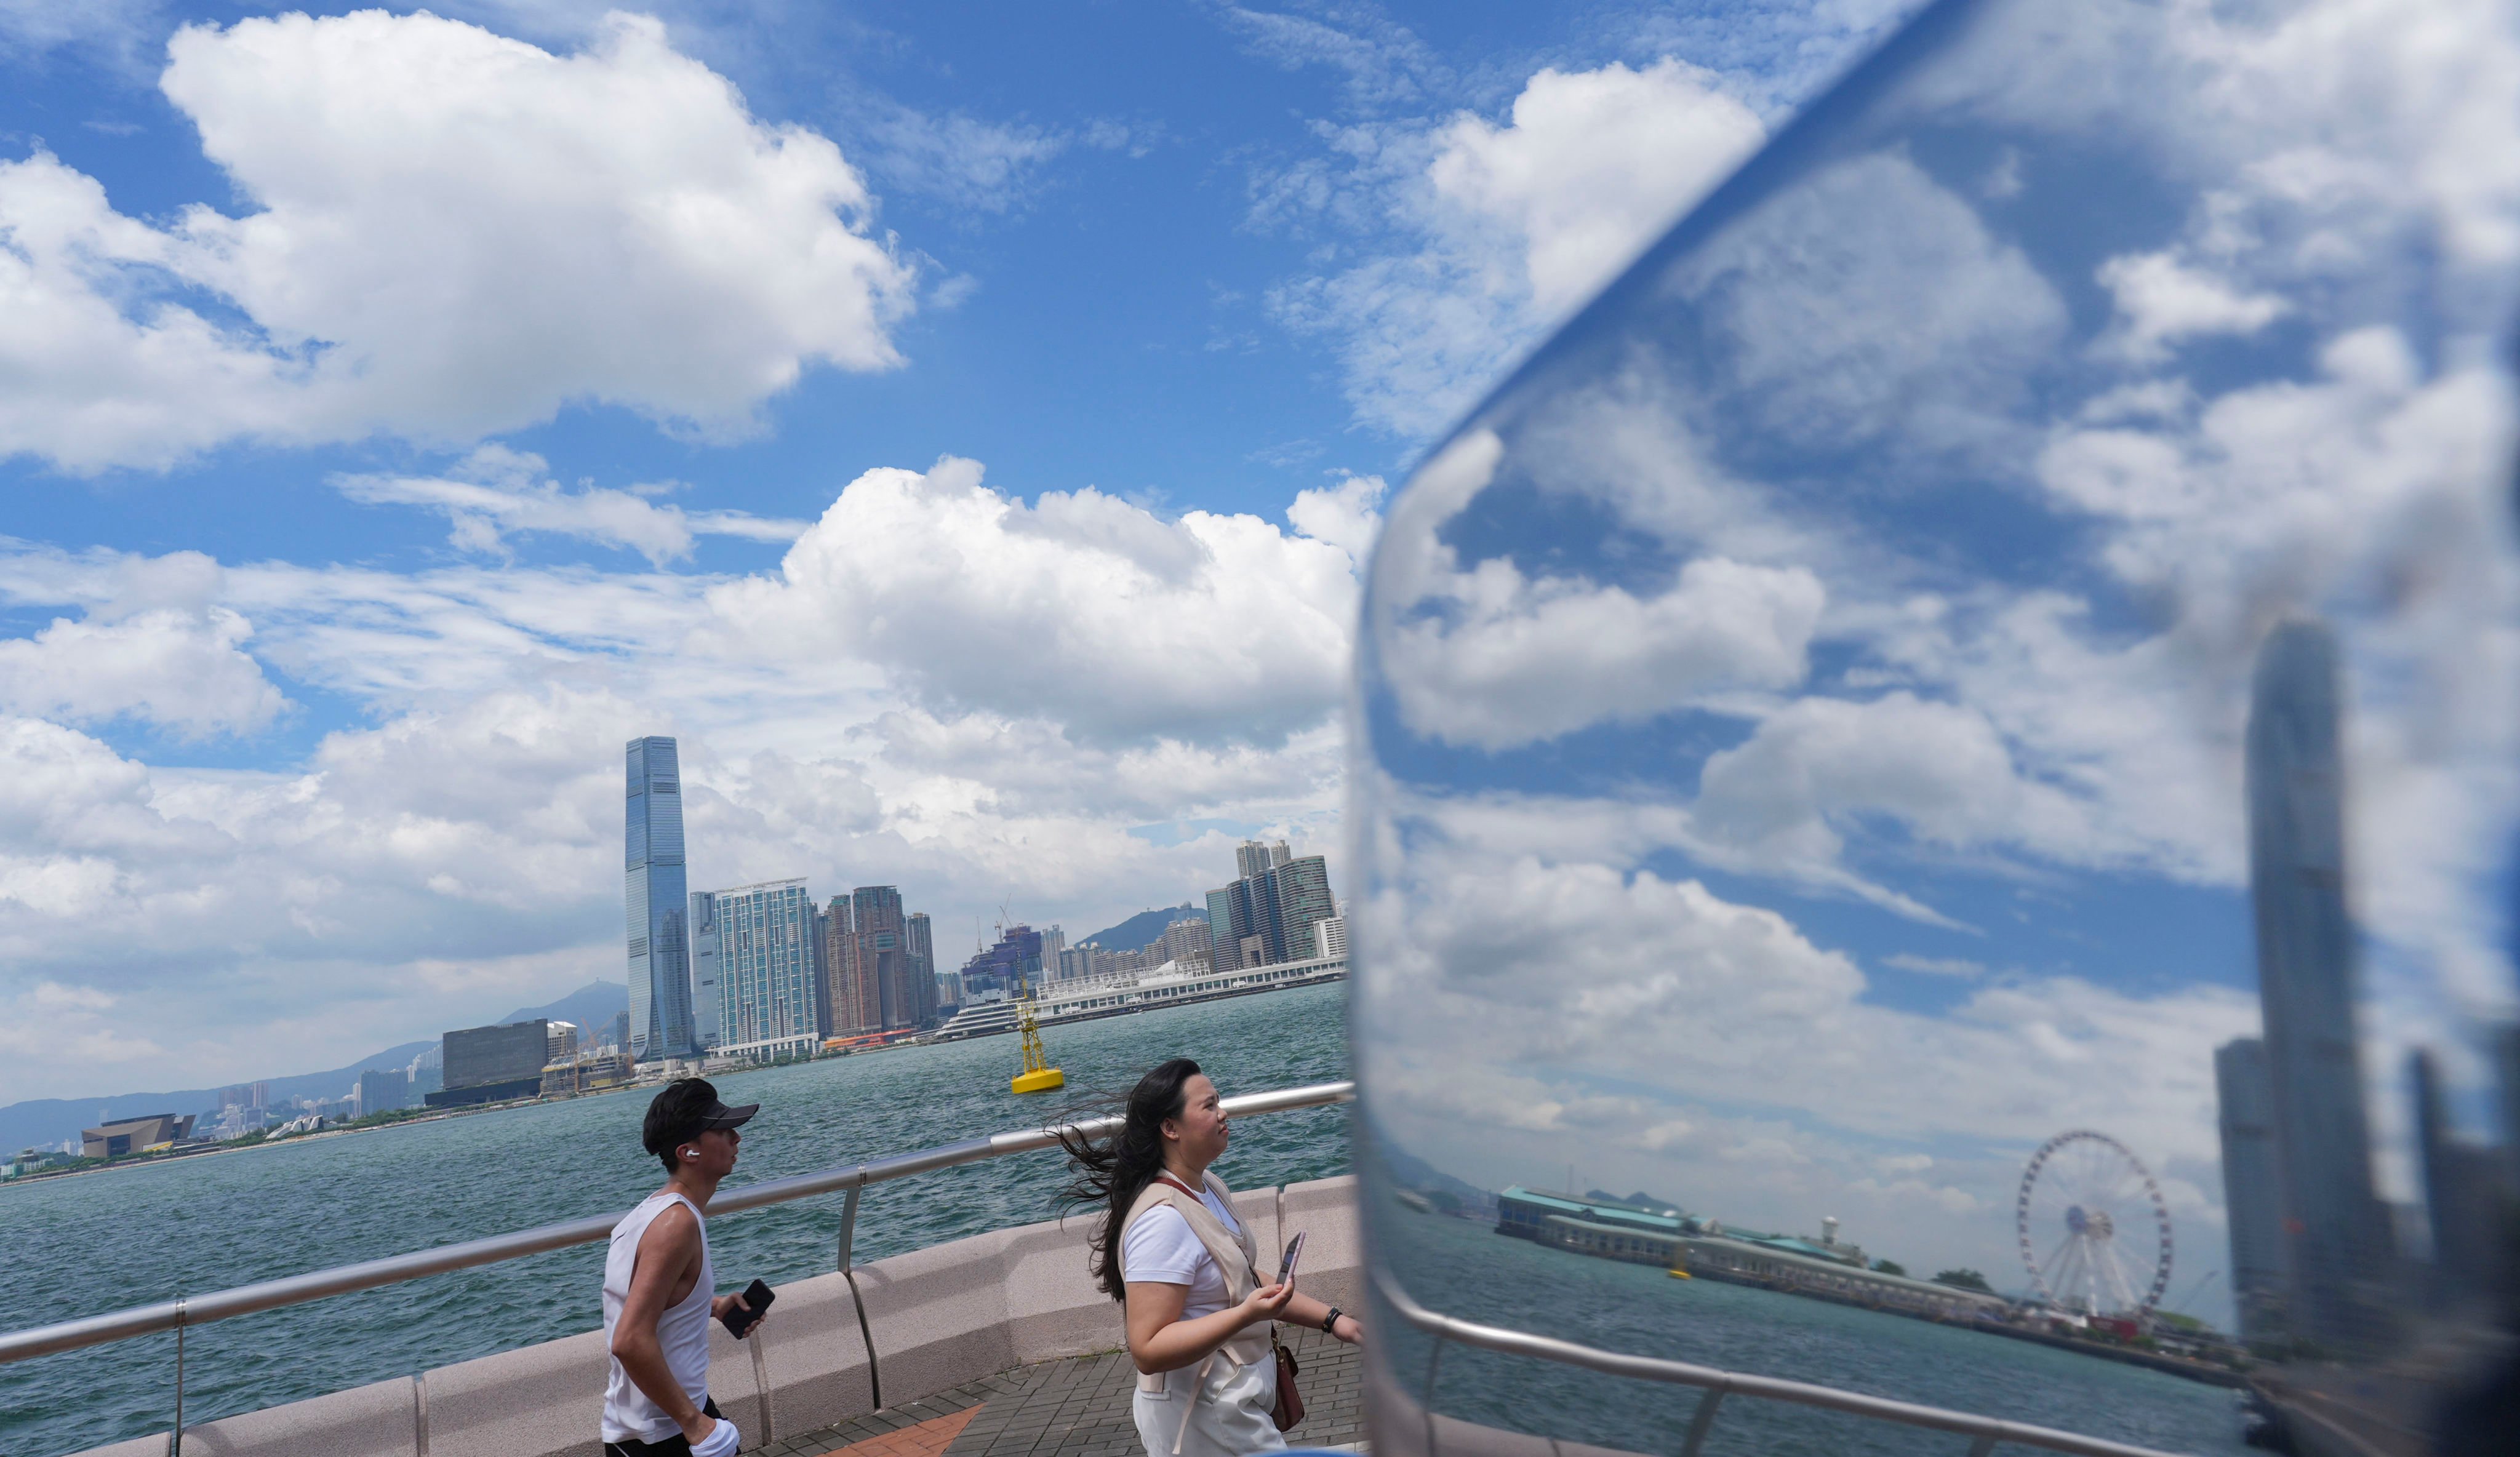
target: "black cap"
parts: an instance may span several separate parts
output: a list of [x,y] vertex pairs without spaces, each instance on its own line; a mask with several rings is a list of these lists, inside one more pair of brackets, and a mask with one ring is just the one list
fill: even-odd
[[682,1079],[667,1083],[652,1100],[643,1126],[643,1143],[651,1154],[660,1155],[706,1130],[735,1128],[751,1119],[758,1111],[759,1104],[729,1106],[720,1101],[712,1084],[701,1079]]

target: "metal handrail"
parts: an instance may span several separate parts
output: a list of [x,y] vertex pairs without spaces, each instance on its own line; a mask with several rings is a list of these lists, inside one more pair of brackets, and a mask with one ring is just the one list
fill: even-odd
[[[622,1214],[614,1214],[576,1219],[1,1335],[0,1365],[182,1328],[607,1239]],[[1010,1131],[719,1192],[709,1203],[713,1217],[831,1192],[848,1192],[839,1266],[848,1269],[858,1192],[869,1185],[1053,1146],[1065,1130],[1096,1137],[1119,1128],[1122,1119],[1112,1117],[1046,1127]],[[1340,1082],[1227,1098],[1221,1108],[1230,1117],[1312,1108],[1346,1101],[1353,1097],[1353,1082]]]
[[1981,1455],[2002,1441],[2090,1457],[2175,1457],[2157,1450],[2063,1431],[1858,1393],[1820,1385],[1734,1372],[1672,1360],[1608,1351],[1553,1338],[1475,1323],[1429,1310],[1410,1298],[1384,1270],[1375,1269],[1372,1279],[1382,1300],[1409,1325],[1441,1341],[1576,1366],[1616,1376],[1698,1388],[1706,1392],[1691,1423],[1685,1451],[1695,1454],[1703,1442],[1718,1404],[1727,1395],[1737,1394],[1833,1410],[1912,1426],[1940,1430],[1975,1438],[1969,1451]]

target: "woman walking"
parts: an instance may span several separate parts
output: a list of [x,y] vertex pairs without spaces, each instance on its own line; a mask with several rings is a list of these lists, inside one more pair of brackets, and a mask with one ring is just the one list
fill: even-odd
[[1070,1133],[1061,1140],[1078,1171],[1066,1194],[1072,1203],[1102,1205],[1108,1211],[1092,1240],[1091,1268],[1101,1288],[1124,1304],[1129,1348],[1140,1375],[1132,1409],[1149,1457],[1234,1457],[1286,1446],[1272,1417],[1278,1377],[1269,1323],[1281,1319],[1321,1329],[1351,1345],[1362,1340],[1357,1319],[1294,1291],[1291,1284],[1262,1284],[1252,1236],[1232,1212],[1230,1189],[1207,1169],[1228,1148],[1228,1126],[1215,1085],[1192,1060],[1176,1057],[1146,1074],[1128,1097],[1123,1127],[1103,1145]]

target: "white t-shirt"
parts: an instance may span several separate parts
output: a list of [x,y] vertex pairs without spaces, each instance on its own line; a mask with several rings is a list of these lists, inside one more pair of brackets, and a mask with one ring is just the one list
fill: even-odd
[[[1127,1228],[1123,1250],[1123,1274],[1129,1282],[1177,1284],[1189,1287],[1182,1319],[1195,1318],[1226,1309],[1227,1288],[1223,1272],[1178,1210],[1166,1204],[1149,1210]],[[1211,1189],[1201,1188],[1199,1198],[1234,1232],[1239,1233],[1239,1222]]]

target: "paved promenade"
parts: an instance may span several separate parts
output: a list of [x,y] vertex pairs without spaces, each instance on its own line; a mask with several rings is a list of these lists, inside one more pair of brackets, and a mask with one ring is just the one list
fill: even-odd
[[[934,1395],[766,1445],[757,1457],[1144,1457],[1130,1410],[1135,1371],[1124,1351],[1113,1351],[1015,1368]],[[1306,1420],[1286,1435],[1291,1445],[1351,1448],[1364,1440],[1360,1363],[1356,1351],[1317,1332],[1294,1332],[1293,1349],[1302,1371],[1297,1383],[1308,1407]]]

